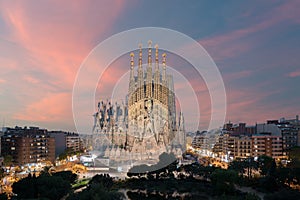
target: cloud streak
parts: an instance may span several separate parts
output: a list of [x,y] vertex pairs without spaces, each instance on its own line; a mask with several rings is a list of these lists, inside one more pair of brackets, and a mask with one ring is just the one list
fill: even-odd
[[292,78],[299,77],[300,75],[300,70],[296,71],[294,71],[287,74],[288,77]]
[[[11,90],[6,90],[6,95],[10,96],[15,95],[14,90],[20,91],[17,98],[24,99],[28,92],[31,91],[31,97],[24,100],[19,113],[13,115],[13,119],[29,121],[59,121],[64,120],[71,125],[72,121],[71,102],[71,93],[77,70],[85,57],[95,44],[95,42],[104,36],[111,28],[114,21],[122,11],[124,5],[122,1],[112,1],[102,2],[86,1],[82,2],[66,1],[63,2],[55,0],[56,1],[32,2],[10,1],[1,1],[0,8],[2,19],[8,28],[7,33],[2,35],[2,38],[12,42],[27,55],[19,62],[16,61],[14,56],[9,56],[9,59],[2,57],[0,60],[2,65],[12,65],[14,68],[6,68],[6,73],[9,79],[13,79],[12,76],[18,77],[11,84]],[[13,104],[7,102],[3,102],[12,108]],[[19,106],[17,101],[13,103]]]
[[[300,6],[300,1],[288,1],[290,2],[285,2],[268,11],[258,18],[257,16],[250,16],[251,10],[247,14],[258,22],[250,22],[250,26],[245,27],[238,29],[230,31],[226,33],[210,37],[202,38],[204,39],[199,40],[200,44],[201,44],[208,49],[214,59],[218,61],[234,57],[236,57],[241,54],[245,53],[249,51],[258,45],[262,42],[261,36],[257,36],[257,34],[279,24],[285,23],[289,23],[300,24],[300,15],[298,11],[297,11]],[[252,36],[256,34],[256,38],[249,38],[249,36]]]

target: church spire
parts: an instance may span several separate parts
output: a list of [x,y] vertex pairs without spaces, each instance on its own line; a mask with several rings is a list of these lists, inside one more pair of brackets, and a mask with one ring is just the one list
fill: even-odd
[[139,44],[139,59],[138,76],[138,88],[137,101],[138,101],[144,98],[144,78],[143,74],[142,59],[142,44]]
[[157,69],[158,67],[159,62],[158,53],[158,47],[159,47],[157,43],[155,46],[155,62]]
[[142,45],[140,42],[139,47],[139,68],[142,67]]
[[166,53],[163,53],[162,55],[163,59],[162,64],[163,64],[162,79],[162,102],[167,105],[168,101],[167,103],[168,100],[167,97],[168,93],[167,88],[167,82],[166,78],[167,80],[166,73]]
[[152,46],[151,48],[152,44],[152,42],[150,39],[148,42],[148,65],[152,65]]
[[130,81],[133,80],[134,80],[134,69],[133,71],[134,67],[134,54],[132,51],[130,54],[131,59],[130,63],[131,67],[130,68],[131,72],[130,70]]
[[131,94],[134,90],[135,83],[134,82],[134,54],[132,51],[130,54],[131,59],[130,64],[131,65],[130,68],[130,76],[129,91],[130,98],[129,100],[130,102],[129,101],[130,105],[132,100]]
[[166,81],[166,53],[163,53],[162,55],[163,59],[162,64],[163,64],[163,68],[162,77],[163,82]]
[[133,69],[134,65],[134,53],[132,51],[130,54],[131,60],[130,65],[131,63],[131,69]]
[[151,44],[152,46],[152,42],[150,39],[148,42],[148,65],[147,69],[146,84],[146,97],[150,98],[151,96],[152,98],[152,49]]
[[161,97],[159,97],[160,81],[159,65],[158,50],[158,46],[156,43],[155,48],[155,67],[154,82],[154,97],[155,99],[159,99]]

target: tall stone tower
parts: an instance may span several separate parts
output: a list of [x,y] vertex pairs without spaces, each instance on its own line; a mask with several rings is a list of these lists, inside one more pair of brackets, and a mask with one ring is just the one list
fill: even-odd
[[[135,76],[134,69],[134,54],[131,52],[131,59],[130,78],[128,94],[128,138],[130,138],[127,144],[129,149],[133,147],[135,143],[143,143],[144,140],[151,140],[151,146],[165,146],[169,145],[172,138],[176,123],[176,117],[174,87],[172,75],[167,74],[166,69],[166,54],[162,53],[162,64],[159,63],[159,58],[158,45],[155,45],[155,66],[153,70],[152,55],[152,43],[150,40],[148,43],[148,54],[147,52],[148,61],[145,67],[142,64],[142,60],[143,52],[141,43],[139,46],[139,59],[137,71],[137,76]],[[163,70],[160,70],[161,66]],[[152,137],[154,139],[148,139]]]

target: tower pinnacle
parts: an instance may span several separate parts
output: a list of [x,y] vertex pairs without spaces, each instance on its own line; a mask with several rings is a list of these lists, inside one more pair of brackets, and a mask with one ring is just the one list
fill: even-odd
[[152,63],[152,49],[151,44],[152,46],[152,42],[150,39],[148,42],[148,65],[151,65]]
[[155,61],[158,66],[159,61],[158,54],[158,47],[159,47],[156,43],[155,48]]
[[166,53],[164,53],[162,54],[163,60],[162,62],[164,67],[166,66]]
[[140,42],[139,47],[139,67],[142,67],[142,45]]
[[130,75],[129,90],[129,104],[131,105],[133,101],[133,97],[132,94],[135,89],[134,74],[134,54],[132,51],[130,54],[131,59],[130,64],[131,65],[130,70]]
[[143,99],[144,97],[144,78],[142,64],[142,44],[139,44],[139,59],[138,76],[138,91],[139,91],[137,95],[137,101]]
[[167,84],[166,69],[166,53],[163,53],[162,55],[163,59],[162,64],[163,64],[162,77],[162,102],[167,105],[168,101],[167,94],[168,93],[167,90]]
[[131,59],[131,63],[129,64],[131,64],[131,68],[135,67],[134,66],[134,53],[132,51],[130,54]]
[[152,46],[152,42],[150,39],[148,42],[148,65],[147,69],[146,86],[146,97],[151,97],[153,96],[152,89],[152,49],[151,44]]
[[163,66],[162,79],[164,81],[166,81],[166,53],[163,53],[162,56],[163,58],[162,62]]
[[159,65],[158,50],[158,46],[156,43],[155,48],[155,66],[154,83],[154,96],[156,99],[160,99],[160,78]]

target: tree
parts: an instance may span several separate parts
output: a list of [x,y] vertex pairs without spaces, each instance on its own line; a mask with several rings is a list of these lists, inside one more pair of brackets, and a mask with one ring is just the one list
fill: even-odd
[[[258,164],[260,171],[261,175],[267,176],[265,175],[270,175],[270,173],[274,172],[274,166],[276,170],[276,165],[275,160],[271,157],[264,155],[258,157]],[[275,167],[274,165],[275,163]]]
[[251,193],[247,193],[244,198],[246,200],[261,200],[261,198],[255,194]]
[[70,182],[69,182],[61,177],[57,176],[40,176],[42,177],[38,177],[36,181],[37,190],[37,194],[38,198],[46,198],[51,200],[55,200],[60,199],[64,196],[70,192],[71,188]]
[[273,192],[278,190],[279,188],[279,187],[275,178],[276,177],[271,176],[267,175],[269,176],[261,177],[259,180],[257,187],[257,189],[262,191],[265,192]]
[[113,178],[108,175],[110,174],[98,174],[96,175],[95,175],[89,183],[91,185],[96,184],[100,184],[106,189],[111,189],[111,187],[112,187],[114,183],[113,182]]
[[232,170],[216,169],[211,175],[211,180],[215,193],[219,195],[224,194],[230,194],[234,193],[235,189],[234,187],[234,183],[238,180],[238,176],[237,172]]
[[70,195],[67,199],[70,200],[107,200],[124,199],[124,198],[123,194],[112,190],[112,188],[114,184],[113,178],[111,177],[107,174],[100,174],[93,177],[88,186],[87,189],[83,190],[82,192]]
[[184,172],[188,175],[189,178],[192,178],[194,174],[195,170],[193,165],[191,164],[187,165],[184,165],[183,168]]
[[[246,159],[245,162],[247,162],[247,172],[249,180],[251,177],[252,179],[252,170],[255,169],[253,170],[258,170],[258,162],[254,161],[254,158],[252,157],[250,157]],[[276,167],[276,164],[275,165]]]
[[13,183],[12,188],[13,193],[17,194],[19,199],[37,198],[37,193],[35,185],[35,179],[37,179],[30,174],[25,178],[21,179],[20,181]]
[[3,162],[4,166],[11,166],[13,162],[11,161],[13,161],[13,157],[10,155],[6,155],[5,157],[4,155],[4,159]]
[[292,184],[293,178],[292,173],[290,168],[283,167],[279,167],[281,168],[278,168],[276,172],[276,176],[275,176],[278,182],[281,186],[285,186],[283,185],[288,184],[290,186],[291,182]]
[[33,176],[32,177],[30,173],[26,178],[20,180],[20,181],[16,182],[12,185],[13,191],[17,195],[18,199],[25,199],[46,198],[52,200],[60,199],[64,196],[69,193],[71,189],[71,185],[69,181],[57,175],[57,176],[44,175],[37,177]]
[[5,193],[1,193],[0,196],[0,200],[8,200],[7,194]]
[[245,172],[246,166],[247,168],[247,163],[244,162],[246,161],[240,160],[235,160],[231,162],[229,166],[229,169],[233,170],[237,172],[238,172],[239,176],[240,174],[242,177]]
[[291,161],[292,162],[288,163],[288,167],[293,168],[300,168],[300,147],[294,147],[290,149],[288,153],[289,157],[289,158]]
[[50,175],[49,171],[51,167],[47,166],[46,165],[40,173],[40,176],[50,176]]
[[278,200],[295,199],[300,199],[300,192],[296,190],[291,190],[286,189],[273,193],[265,195],[264,200]]
[[253,157],[249,157],[249,158],[241,160],[235,160],[230,163],[229,168],[230,169],[231,169],[238,172],[239,175],[243,177],[243,176],[246,172],[249,179],[252,178],[252,170],[254,169],[258,169],[258,163],[254,161],[254,159]]
[[0,179],[4,177],[5,175],[5,171],[1,166],[0,171]]
[[53,172],[52,176],[56,176],[60,177],[64,180],[66,180],[72,184],[73,183],[77,180],[78,177],[77,174],[75,174],[70,171],[62,171],[54,173]]
[[68,149],[64,149],[66,150],[59,155],[59,160],[62,160],[67,159],[68,156],[71,156],[76,154],[72,148],[66,148]]

